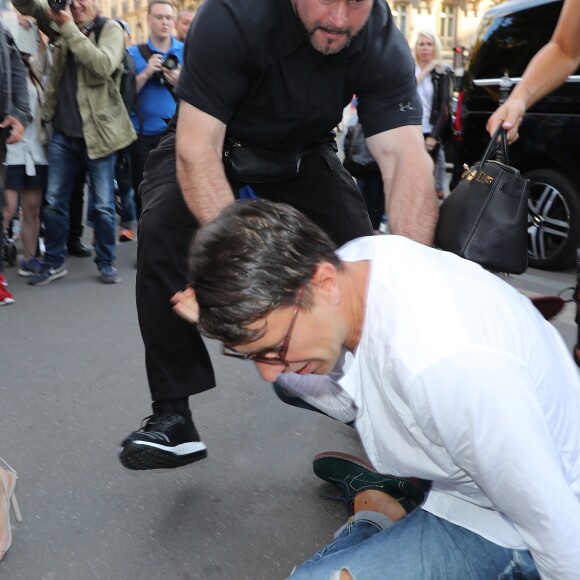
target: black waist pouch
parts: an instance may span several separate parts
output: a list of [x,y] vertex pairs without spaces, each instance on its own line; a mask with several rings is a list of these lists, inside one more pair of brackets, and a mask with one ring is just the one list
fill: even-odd
[[276,151],[253,145],[245,144],[234,138],[226,138],[224,145],[223,160],[226,175],[231,180],[243,183],[273,183],[285,181],[295,178],[298,174],[302,157],[301,152],[292,152]]

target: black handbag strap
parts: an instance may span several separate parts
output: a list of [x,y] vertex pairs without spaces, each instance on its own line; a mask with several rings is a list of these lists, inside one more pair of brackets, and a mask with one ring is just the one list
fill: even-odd
[[509,160],[507,138],[507,132],[500,124],[494,133],[484,153],[480,164],[480,168],[496,153],[501,145],[503,161],[506,165],[509,165]]

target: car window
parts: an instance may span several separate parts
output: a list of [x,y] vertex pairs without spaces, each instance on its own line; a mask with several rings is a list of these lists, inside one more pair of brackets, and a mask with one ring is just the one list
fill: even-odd
[[506,74],[511,77],[521,77],[527,65],[536,52],[548,42],[556,25],[562,3],[557,1],[503,16],[497,16],[489,15],[482,20],[478,28],[471,52],[470,60],[467,66],[471,77],[475,79],[497,78]]

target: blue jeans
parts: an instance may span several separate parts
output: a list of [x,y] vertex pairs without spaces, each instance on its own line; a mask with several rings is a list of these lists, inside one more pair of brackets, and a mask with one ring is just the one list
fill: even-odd
[[114,177],[115,153],[96,160],[89,159],[84,139],[66,136],[55,129],[48,149],[49,173],[45,208],[42,216],[45,228],[45,264],[50,267],[58,267],[64,263],[67,255],[66,248],[69,226],[69,208],[76,175],[81,164],[86,165],[88,178],[90,183],[89,191],[90,201],[93,206],[93,213],[96,255],[95,260],[97,266],[112,265],[115,259],[115,245],[116,233],[114,195]]
[[133,187],[118,182],[118,195],[120,199],[120,223],[121,227],[133,229],[135,228],[137,221]]
[[[126,173],[131,171],[128,149],[116,152],[115,177],[117,184],[117,193],[120,203],[119,211],[121,227],[135,229],[137,222],[136,207],[134,197],[134,192],[131,180],[126,180]],[[94,195],[89,195],[87,207],[87,224],[94,228],[95,211],[93,202]],[[91,183],[89,178],[89,194],[91,194]]]
[[339,579],[341,569],[347,570],[354,580],[383,580],[387,579],[408,580],[539,580],[540,576],[528,551],[503,548],[468,530],[448,522],[421,509],[417,509],[397,523],[389,525],[387,517],[373,512],[359,512],[344,526],[337,533],[333,542],[298,567],[290,577],[291,580],[317,579]]

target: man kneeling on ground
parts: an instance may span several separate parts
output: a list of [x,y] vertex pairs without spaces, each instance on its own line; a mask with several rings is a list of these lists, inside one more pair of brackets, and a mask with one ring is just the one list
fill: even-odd
[[[223,341],[226,353],[254,361],[264,379],[270,382],[283,371],[324,374],[332,369],[344,346],[353,355],[339,386],[354,404],[356,427],[373,467],[342,454],[324,454],[314,460],[315,473],[340,488],[354,504],[354,516],[337,533],[334,542],[293,571],[292,579],[313,578],[362,579],[389,578],[424,579],[578,578],[580,573],[580,381],[578,371],[558,333],[525,297],[478,265],[398,236],[377,236],[357,239],[336,251],[328,237],[304,216],[287,205],[258,201],[233,204],[197,233],[191,249],[191,289],[174,297],[175,311],[198,324],[203,334]],[[423,499],[423,491],[408,476],[433,482],[422,508],[414,509]],[[367,480],[364,492],[356,494],[358,479]]]

